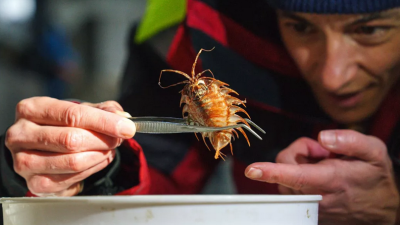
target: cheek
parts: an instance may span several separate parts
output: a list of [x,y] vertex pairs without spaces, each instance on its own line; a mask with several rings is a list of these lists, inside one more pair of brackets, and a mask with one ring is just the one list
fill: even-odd
[[[365,57],[362,65],[368,72],[373,74],[378,77],[382,82],[392,84],[398,80],[400,76],[400,50],[393,50],[397,48],[392,45],[388,45],[383,47],[374,49],[370,49],[369,51],[365,51]],[[398,46],[400,46],[400,42],[397,42]]]
[[370,60],[370,63],[367,64],[373,66],[376,68],[376,74],[381,74],[385,72],[385,71],[394,72],[398,74],[400,74],[400,49],[399,51],[394,53],[394,54],[387,53],[391,51],[388,51],[383,54],[376,54],[374,60]]
[[288,50],[290,55],[291,55],[295,62],[298,67],[304,76],[304,74],[309,74],[309,71],[312,70],[312,62],[310,50],[307,48],[299,46],[295,46],[295,47]]
[[306,80],[310,80],[312,78],[306,75],[308,74],[312,74],[311,72],[314,68],[316,64],[315,61],[312,56],[313,47],[315,47],[315,44],[314,46],[310,46],[306,43],[302,42],[300,37],[296,37],[292,35],[294,34],[289,34],[288,32],[282,31],[282,38],[284,42],[286,48],[288,52],[294,61],[301,72],[304,76]]

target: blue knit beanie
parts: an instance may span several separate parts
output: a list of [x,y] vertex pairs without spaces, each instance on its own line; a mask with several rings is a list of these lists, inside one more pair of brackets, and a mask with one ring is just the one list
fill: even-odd
[[285,11],[300,12],[308,13],[329,14],[353,14],[370,13],[387,10],[393,8],[400,7],[400,0],[266,0],[274,7]]

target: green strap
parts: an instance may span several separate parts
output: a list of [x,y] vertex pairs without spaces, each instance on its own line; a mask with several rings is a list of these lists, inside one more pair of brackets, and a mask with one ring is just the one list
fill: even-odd
[[178,24],[183,21],[186,15],[186,0],[147,0],[147,8],[144,16],[138,28],[134,41],[139,44],[145,41],[161,31],[174,25]]

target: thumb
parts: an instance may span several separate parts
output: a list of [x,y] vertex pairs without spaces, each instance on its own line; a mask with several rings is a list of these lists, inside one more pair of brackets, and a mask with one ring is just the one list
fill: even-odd
[[318,140],[324,148],[333,153],[350,157],[354,157],[365,161],[372,162],[381,162],[388,157],[387,152],[386,146],[381,140],[377,138],[372,136],[368,136],[352,130],[327,130],[320,132]]

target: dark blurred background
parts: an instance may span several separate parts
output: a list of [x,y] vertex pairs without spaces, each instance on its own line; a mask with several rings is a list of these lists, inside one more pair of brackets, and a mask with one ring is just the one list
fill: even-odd
[[61,99],[79,99],[92,102],[99,102],[116,98],[118,94],[118,88],[127,52],[126,46],[129,27],[140,19],[145,10],[146,0],[0,0],[0,132],[3,133],[13,123],[15,106],[20,100],[33,96],[49,96]]

